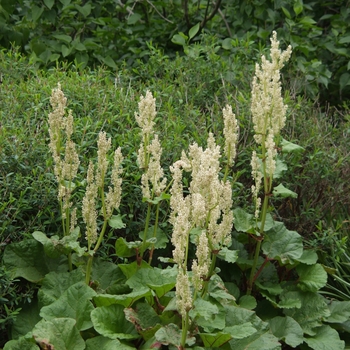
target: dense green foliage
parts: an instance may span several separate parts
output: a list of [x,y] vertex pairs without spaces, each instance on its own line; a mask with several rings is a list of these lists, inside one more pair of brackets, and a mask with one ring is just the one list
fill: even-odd
[[[163,50],[167,55],[174,56],[179,40],[172,41],[174,35],[188,35],[189,30],[198,24],[199,33],[211,33],[217,35],[217,52],[231,64],[234,64],[237,53],[237,40],[243,40],[256,47],[264,47],[272,30],[277,30],[280,39],[293,46],[293,62],[290,68],[294,91],[299,94],[306,93],[313,98],[321,93],[322,101],[335,105],[344,100],[350,91],[349,61],[350,57],[350,11],[349,0],[328,1],[298,0],[238,0],[196,1],[192,0],[122,1],[116,2],[108,0],[90,1],[69,0],[19,1],[3,0],[0,9],[0,46],[7,48],[14,44],[31,57],[32,62],[45,66],[54,65],[56,61],[72,62],[83,67],[102,63],[115,70],[120,68],[120,60],[125,60],[128,65],[135,65],[139,59],[147,60],[150,55],[149,44]],[[201,40],[198,35],[191,40],[197,42]]]

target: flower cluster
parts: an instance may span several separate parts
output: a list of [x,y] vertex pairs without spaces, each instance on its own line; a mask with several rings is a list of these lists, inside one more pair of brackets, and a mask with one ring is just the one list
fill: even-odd
[[[135,113],[135,117],[138,124],[141,129],[142,141],[138,153],[138,159],[139,167],[144,170],[141,181],[143,197],[149,199],[153,198],[155,196],[159,196],[166,187],[166,180],[163,169],[161,166],[160,161],[162,149],[157,135],[154,135],[154,120],[156,113],[155,99],[150,91],[147,91],[145,97],[141,96],[140,101],[138,105],[139,109],[139,113]],[[150,185],[153,187],[150,189]]]
[[269,187],[276,167],[276,157],[277,153],[275,141],[275,136],[278,135],[285,124],[287,107],[283,101],[280,77],[280,70],[288,60],[290,58],[292,50],[290,45],[283,53],[279,48],[279,42],[275,31],[271,39],[271,62],[263,55],[261,59],[262,65],[256,64],[255,73],[252,85],[252,95],[251,110],[255,133],[254,138],[257,143],[262,146],[262,160],[264,164],[263,175],[261,172],[256,153],[253,154],[252,163],[252,176],[255,182],[252,188],[253,193],[256,203],[256,217],[258,214],[260,203],[257,197],[260,189],[262,176],[269,180]]
[[[74,187],[73,181],[77,174],[80,162],[75,145],[71,138],[73,131],[73,117],[71,111],[67,112],[69,116],[65,117],[65,112],[67,100],[62,91],[59,82],[57,88],[53,89],[50,101],[53,110],[48,116],[50,140],[49,147],[54,160],[54,171],[58,184],[58,199],[61,204],[62,219],[69,223],[70,220],[70,231],[74,230],[76,222],[76,208],[71,211],[71,218],[67,217],[67,214],[72,206],[71,197]],[[62,152],[65,155],[62,157]]]
[[225,138],[225,144],[224,151],[228,161],[228,165],[232,166],[236,155],[236,145],[238,141],[239,133],[239,128],[237,120],[235,115],[232,111],[232,107],[228,105],[223,109],[224,127],[223,131]]

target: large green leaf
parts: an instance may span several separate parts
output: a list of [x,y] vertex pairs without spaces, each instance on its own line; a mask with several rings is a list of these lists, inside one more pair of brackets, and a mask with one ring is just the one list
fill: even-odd
[[296,270],[299,276],[298,286],[301,290],[306,291],[315,292],[326,285],[327,281],[327,274],[323,267],[319,264],[311,265],[305,265],[301,264],[296,267]]
[[281,184],[279,184],[279,185],[273,188],[273,195],[276,197],[288,198],[289,197],[293,198],[297,198],[297,193],[294,192],[290,190]]
[[196,318],[196,323],[207,333],[215,333],[219,330],[223,330],[227,325],[225,321],[226,313],[225,309],[221,303],[215,300],[207,301],[200,299],[196,299],[194,303],[194,309],[190,310],[190,318]]
[[46,256],[44,250],[43,245],[34,239],[28,239],[20,242],[11,244],[6,246],[3,259],[4,264],[7,270],[11,272],[11,278],[22,277],[31,282],[37,282],[44,278],[47,273],[51,271],[67,271],[68,269],[67,259],[63,256],[58,259],[52,259]]
[[22,337],[16,340],[11,340],[6,343],[3,349],[4,350],[36,350],[40,349],[38,345],[36,343],[34,339],[29,339],[26,337]]
[[350,301],[330,301],[328,305],[331,314],[327,319],[326,321],[330,323],[341,323],[346,322],[350,320]]
[[105,290],[111,286],[116,283],[120,283],[125,281],[125,277],[119,266],[111,262],[106,261],[99,258],[94,258],[93,263],[91,278],[93,281],[97,282],[99,289]]
[[236,250],[231,250],[226,247],[223,247],[219,252],[217,255],[220,259],[224,260],[230,263],[233,263],[237,261],[239,252]]
[[293,264],[295,260],[301,257],[303,253],[303,245],[302,238],[297,232],[293,231],[287,230],[283,223],[277,222],[272,229],[266,232],[262,247],[263,252],[271,259],[275,259],[279,260],[283,264]]
[[162,297],[164,295],[169,291],[175,287],[176,281],[177,270],[174,266],[174,268],[161,269],[157,268],[147,269],[139,269],[132,277],[127,280],[126,284],[132,288],[136,290],[140,288],[144,288],[146,286],[155,291],[158,297]]
[[25,303],[22,307],[21,311],[19,313],[16,317],[16,321],[14,323],[11,328],[11,335],[13,339],[17,339],[20,337],[25,335],[32,330],[37,323],[42,319],[39,314],[40,310],[37,300],[33,299],[31,303]]
[[217,333],[200,333],[199,335],[202,340],[205,347],[208,348],[218,348],[233,338],[230,334],[231,333],[223,332],[219,332]]
[[[155,237],[156,241],[154,244],[154,248],[159,249],[167,248],[166,247],[169,240],[166,234],[158,227],[156,228],[156,232],[154,232],[155,227],[154,226],[150,226],[147,231],[146,238],[146,240],[153,240]],[[143,240],[144,236],[144,232],[142,230],[139,234],[140,239]],[[152,248],[153,245],[148,246]]]
[[255,327],[254,328],[250,322],[247,322],[240,325],[230,326],[224,328],[224,332],[229,333],[233,339],[242,339],[250,336],[257,332],[257,330]]
[[[174,324],[169,324],[161,328],[156,332],[155,337],[157,341],[164,345],[168,345],[171,344],[176,346],[179,347],[181,343],[181,339],[182,333],[178,326]],[[194,345],[195,343],[195,338],[193,337],[188,337],[185,342],[189,345]]]
[[135,349],[135,348],[122,343],[119,340],[115,339],[113,340],[102,336],[99,336],[86,340],[86,350],[94,350],[98,349],[109,350],[131,350]]
[[92,323],[90,317],[90,313],[94,308],[90,300],[97,293],[83,282],[79,282],[69,287],[60,297],[60,298],[51,304],[43,307],[40,312],[40,316],[49,321],[60,318],[70,318],[76,320],[76,328],[80,331],[88,329],[92,327]]
[[194,302],[194,306],[193,308],[190,312],[190,317],[193,319],[197,317],[202,317],[206,320],[213,320],[215,314],[216,316],[219,312],[217,305],[208,301],[202,299],[198,297]]
[[129,307],[136,301],[142,298],[152,295],[150,290],[146,287],[142,287],[132,292],[127,294],[117,295],[101,294],[94,297],[94,301],[97,306],[108,306],[114,304],[119,304],[124,306],[125,307]]
[[66,350],[85,350],[85,343],[75,325],[75,320],[70,318],[60,318],[58,319],[54,319],[50,321],[43,320],[38,323],[34,328],[32,333],[38,343],[42,343],[44,347],[44,345],[51,345],[53,349]]
[[299,152],[300,152],[304,150],[304,148],[298,145],[288,141],[284,139],[281,140],[280,144],[282,148],[282,152],[288,153]]
[[51,272],[46,275],[42,282],[42,285],[38,292],[38,296],[40,303],[44,306],[51,304],[60,298],[61,295],[71,286],[77,283],[85,280],[85,276],[81,270],[77,269],[70,272]]
[[310,292],[304,292],[300,291],[295,294],[301,302],[301,306],[297,308],[284,309],[284,314],[291,317],[299,323],[305,333],[311,335],[315,335],[315,328],[322,326],[322,321],[331,315],[324,297],[316,293]]
[[292,318],[287,316],[288,317],[281,317],[279,316],[269,320],[270,328],[272,332],[278,339],[283,341],[294,348],[302,343],[303,343],[303,331],[299,324]]
[[235,220],[234,221],[234,226],[237,231],[242,232],[249,232],[253,230],[254,223],[253,216],[253,215],[238,207],[239,208],[234,209],[233,212]]
[[340,340],[338,332],[334,329],[327,325],[322,326],[317,328],[314,337],[305,337],[304,340],[311,349],[316,350],[343,350],[345,347],[345,341]]
[[126,320],[124,312],[124,308],[122,305],[112,304],[113,305],[98,307],[91,312],[91,319],[93,323],[95,330],[100,334],[108,338],[113,339],[135,339],[139,337],[135,330],[134,325]]

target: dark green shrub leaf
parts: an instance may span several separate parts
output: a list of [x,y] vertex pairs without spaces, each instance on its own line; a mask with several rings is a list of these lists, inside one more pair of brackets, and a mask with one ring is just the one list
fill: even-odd
[[62,41],[68,44],[72,41],[72,40],[71,36],[63,34],[53,34],[52,36],[60,41]]
[[55,0],[44,0],[45,5],[50,9],[53,7]]
[[58,300],[47,306],[42,307],[39,315],[48,321],[52,321],[55,319],[67,317],[76,321],[76,328],[80,331],[88,329],[92,327],[92,323],[90,319],[90,313],[94,308],[90,300],[97,294],[94,290],[86,285],[85,282],[78,282],[67,289]]
[[141,19],[141,15],[137,13],[134,13],[128,17],[127,22],[128,25],[133,25]]
[[200,27],[200,23],[198,23],[195,25],[191,28],[190,27],[189,34],[189,40],[191,40],[198,32]]
[[315,292],[326,285],[327,281],[327,274],[323,267],[319,264],[311,265],[305,265],[301,264],[296,267],[296,270],[299,276],[299,280],[298,286],[301,290],[306,291]]
[[44,8],[43,7],[39,7],[35,5],[32,8],[32,20],[35,22],[39,19],[42,14],[44,10]]
[[87,3],[83,6],[81,6],[77,4],[75,4],[75,8],[85,17],[87,17],[91,12],[91,4],[89,3]]
[[298,0],[294,3],[293,8],[293,9],[296,15],[298,16],[303,10],[303,4],[302,0]]
[[287,316],[288,317],[280,317],[278,316],[268,321],[270,325],[271,332],[275,336],[280,340],[283,340],[287,344],[294,348],[302,343],[303,343],[303,331],[299,324],[292,318]]
[[317,23],[317,22],[310,17],[308,16],[304,16],[306,17],[301,18],[299,22],[301,24],[303,24],[307,26],[311,26]]
[[184,37],[178,34],[175,34],[172,38],[172,42],[179,45],[184,46],[186,45],[186,41]]
[[58,319],[54,319],[51,321],[42,320],[35,326],[32,333],[38,343],[40,343],[44,346],[47,345],[51,345],[55,349],[69,350],[73,349],[78,350],[85,350],[85,343],[75,325],[75,320],[70,318],[60,318]]
[[111,304],[113,305],[98,307],[91,312],[91,319],[95,329],[97,332],[106,337],[112,339],[135,339],[139,337],[132,323],[128,322],[125,318],[124,310],[124,306],[115,304]]
[[340,76],[339,84],[340,82],[340,89],[343,90],[346,86],[350,85],[350,74],[346,72],[344,73]]
[[282,10],[285,15],[288,19],[291,19],[291,15],[289,11],[284,7],[282,7]]
[[322,326],[317,328],[313,337],[305,337],[304,340],[309,347],[314,350],[341,350],[345,348],[345,341],[340,340],[338,332],[334,329],[327,325]]

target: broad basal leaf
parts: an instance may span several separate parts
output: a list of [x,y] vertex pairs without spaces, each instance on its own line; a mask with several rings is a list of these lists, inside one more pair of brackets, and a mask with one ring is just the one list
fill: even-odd
[[51,304],[59,298],[68,288],[76,283],[81,282],[85,280],[85,276],[81,270],[77,269],[70,272],[51,272],[46,275],[42,282],[42,285],[38,292],[38,297],[41,304],[45,306]]
[[7,270],[11,272],[11,278],[22,277],[31,282],[39,282],[49,271],[67,271],[68,269],[67,259],[63,256],[57,259],[48,258],[45,254],[43,245],[34,239],[28,239],[17,243],[13,243],[6,246],[3,258],[4,264]]
[[86,350],[94,350],[98,349],[103,350],[135,350],[135,348],[122,343],[119,340],[115,339],[113,340],[102,336],[99,336],[86,340]]
[[105,290],[113,284],[118,283],[125,281],[125,277],[119,266],[111,262],[105,261],[99,258],[94,257],[91,278],[93,281],[97,282],[99,289]]
[[[157,227],[155,232],[155,226],[150,226],[148,229],[146,236],[146,240],[154,239],[155,238],[156,240],[154,244],[154,248],[159,249],[166,248],[167,244],[169,240],[166,234],[158,227]],[[143,231],[139,233],[139,237],[143,240],[144,236],[144,232]],[[148,247],[153,247],[153,244]]]
[[345,347],[345,341],[340,340],[338,332],[334,329],[327,325],[323,325],[323,326],[316,328],[316,334],[312,337],[305,337],[304,340],[311,349],[316,350],[343,350]]
[[36,343],[34,339],[29,339],[25,337],[22,337],[16,340],[11,340],[6,343],[3,349],[4,350],[39,350],[39,346]]
[[60,318],[58,319],[54,319],[50,321],[43,320],[38,323],[33,330],[33,335],[38,343],[40,343],[44,346],[50,346],[54,349],[67,350],[85,350],[85,343],[75,325],[75,320],[68,318]]
[[324,297],[316,293],[310,292],[303,292],[299,291],[301,292],[297,292],[298,298],[301,303],[301,307],[299,308],[284,309],[284,314],[291,317],[299,323],[305,333],[310,335],[314,335],[316,327],[322,326],[322,321],[331,315]]
[[119,304],[124,306],[125,307],[129,307],[136,301],[142,298],[153,295],[151,293],[151,291],[145,286],[127,294],[115,295],[104,294],[100,294],[95,297],[94,296],[94,301],[97,306],[106,306],[114,304]]
[[230,334],[232,338],[237,339],[241,339],[246,338],[252,335],[258,331],[255,327],[254,328],[250,322],[246,322],[246,323],[240,325],[230,326],[224,328],[224,332]]
[[85,282],[78,282],[67,289],[58,300],[49,305],[43,307],[40,312],[40,316],[49,321],[52,321],[53,319],[66,318],[74,319],[76,322],[76,327],[79,331],[88,329],[92,327],[92,323],[90,319],[90,313],[94,308],[90,300],[96,295],[96,292],[85,284]]
[[237,261],[238,257],[238,251],[236,250],[231,250],[226,247],[223,247],[219,252],[217,255],[220,259],[224,260],[230,263],[233,263]]
[[[181,343],[181,339],[182,333],[178,326],[174,324],[169,324],[161,328],[155,333],[155,337],[157,341],[164,345],[168,345],[171,344],[176,346],[179,347]],[[191,345],[195,344],[195,340],[196,341],[194,337],[189,337],[186,339],[186,343],[191,346]]]
[[330,323],[342,323],[350,320],[350,301],[331,301],[328,305],[331,314],[327,319],[326,321]]
[[288,317],[279,317],[279,316],[269,320],[270,328],[272,332],[278,339],[283,341],[294,348],[302,343],[303,343],[303,331],[299,324],[292,318],[287,316]]
[[299,276],[299,281],[298,286],[301,290],[306,291],[315,292],[326,285],[327,281],[327,274],[323,267],[319,264],[311,265],[305,265],[301,264],[296,267],[297,272]]
[[252,230],[254,225],[253,215],[247,212],[241,208],[237,208],[233,210],[234,218],[235,218],[234,222],[234,226],[237,231],[242,232],[247,232]]
[[313,250],[304,250],[302,255],[300,258],[296,259],[297,261],[307,265],[313,265],[317,263],[318,258],[317,253]]
[[278,222],[274,227],[265,234],[265,238],[262,245],[262,249],[265,255],[266,255],[271,259],[275,259],[279,260],[282,264],[293,264],[294,260],[295,260],[301,257],[303,253],[303,245],[302,238],[297,232],[293,231],[287,230],[283,223]]
[[205,347],[210,349],[214,348],[218,348],[229,341],[232,337],[229,333],[223,332],[220,332],[216,333],[200,333],[199,335],[201,338]]
[[155,291],[158,297],[161,297],[174,288],[176,281],[177,271],[176,266],[172,268],[162,269],[157,268],[147,269],[140,269],[131,277],[127,280],[126,284],[132,288],[136,290],[147,286],[151,289]]
[[134,325],[126,320],[124,312],[124,308],[122,305],[112,304],[113,305],[98,307],[91,312],[91,319],[93,323],[95,330],[100,334],[108,338],[113,339],[135,339],[139,337],[134,327]]

